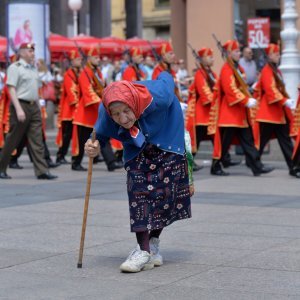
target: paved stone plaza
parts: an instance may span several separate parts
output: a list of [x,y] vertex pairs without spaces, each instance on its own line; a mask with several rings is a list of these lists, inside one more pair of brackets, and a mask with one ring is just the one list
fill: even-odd
[[19,171],[7,170],[14,179],[0,182],[0,299],[40,300],[45,299],[63,300],[68,299],[100,300],[137,299],[219,299],[239,300],[250,299],[300,299],[300,181],[289,176],[283,162],[272,163],[277,167],[275,171],[259,178],[252,176],[250,170],[243,165],[230,169],[232,176],[223,178],[209,176],[209,162],[204,162],[206,167],[195,175],[196,193],[192,202],[193,219],[178,222],[167,228],[161,236],[161,249],[165,262],[162,267],[135,274],[121,274],[118,267],[136,244],[134,234],[130,233],[124,170],[108,173],[103,164],[95,165],[94,170],[86,239],[82,269],[77,269],[77,265],[86,179],[87,173],[71,172],[69,166],[62,166],[52,171],[60,177],[55,181],[40,181],[35,179],[32,167],[28,161],[27,155],[23,155],[21,163],[26,169]]

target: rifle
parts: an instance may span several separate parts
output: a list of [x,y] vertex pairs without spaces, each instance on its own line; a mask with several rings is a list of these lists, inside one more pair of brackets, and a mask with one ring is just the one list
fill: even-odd
[[[104,85],[97,73],[98,68],[96,68],[96,72],[93,71],[94,67],[88,62],[87,61],[87,56],[82,49],[78,44],[77,41],[74,40],[75,45],[83,58],[83,66],[82,68],[90,83],[93,87],[93,81],[96,85],[96,88],[94,89],[96,93],[99,97],[102,97],[102,94],[104,89]],[[84,65],[86,64],[92,71],[92,74],[93,78],[91,78],[85,69]]]
[[244,95],[251,98],[252,96],[248,89],[248,85],[247,84],[244,80],[240,72],[235,66],[233,60],[229,57],[227,52],[223,47],[220,41],[216,38],[215,34],[213,34],[213,38],[214,38],[217,44],[217,46],[220,51],[222,55],[222,58],[225,59],[230,66],[234,73],[235,78],[236,78],[240,85],[240,88]]
[[149,40],[147,40],[148,43],[151,49],[151,51],[154,57],[157,62],[161,62],[162,59],[160,55],[159,56],[157,52]]
[[201,59],[195,50],[190,44],[191,43],[187,43],[188,46],[191,50],[193,55],[196,60],[196,64],[197,68],[202,69],[206,75],[208,83],[209,86],[211,90],[212,90],[214,86],[216,81],[214,76],[213,76],[212,72],[207,70],[203,65],[201,61]]
[[[152,45],[150,41],[148,39],[147,43],[148,42],[151,48],[151,50],[155,58],[164,71],[166,71],[170,73],[172,76],[171,69],[171,65],[164,62],[163,63],[161,56],[160,56]],[[184,102],[181,96],[181,94],[177,84],[176,83],[174,78],[175,87],[174,92],[179,101],[180,102]]]
[[[233,72],[235,77],[239,84],[239,88],[246,97],[252,98],[252,96],[248,89],[248,85],[247,84],[244,80],[240,72],[235,66],[234,61],[229,56],[227,52],[224,48],[221,43],[213,33],[212,35],[216,42],[217,46],[221,53],[223,59],[227,61]],[[248,108],[248,117],[251,124],[252,124],[255,119],[256,112],[255,108]]]
[[277,73],[277,68],[271,63],[265,51],[261,48],[257,42],[256,43],[258,50],[262,53],[264,58],[267,62],[267,64],[271,67],[275,80],[277,86],[279,90],[283,95],[286,98],[291,98],[286,90],[284,82],[282,78],[278,72]]
[[187,44],[191,51],[196,61],[196,66],[197,68],[201,68],[202,66],[201,59],[198,55],[194,48],[192,47],[190,43],[187,43]]

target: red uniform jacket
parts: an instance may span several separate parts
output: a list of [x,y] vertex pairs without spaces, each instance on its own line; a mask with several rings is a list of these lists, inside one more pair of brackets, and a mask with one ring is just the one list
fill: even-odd
[[[218,122],[218,126],[223,127],[240,127],[242,128],[249,127],[249,124],[247,120],[247,109],[245,105],[248,101],[249,98],[245,95],[242,92],[239,88],[239,84],[235,78],[233,71],[228,63],[225,63],[221,69],[220,78],[219,83],[220,81],[219,91],[220,89],[220,106]],[[242,68],[240,67],[240,72],[244,73]]]
[[123,76],[122,74],[122,79],[124,80],[133,81],[137,81],[144,80],[146,79],[146,75],[141,71],[143,70],[138,69],[139,73],[140,74],[137,74],[137,70],[131,65],[129,65],[124,71]]
[[63,89],[63,90],[60,103],[60,120],[63,121],[69,121],[73,120],[76,107],[79,101],[80,95],[79,83],[78,79],[78,75],[74,69],[70,68],[66,72],[64,76]]
[[154,69],[152,75],[152,80],[156,80],[156,79],[160,73],[164,71],[168,71],[172,76],[174,78],[175,86],[175,91],[174,89],[175,94],[180,102],[184,102],[181,97],[176,76],[176,73],[171,69],[172,70],[168,70],[167,64],[163,62],[160,62]]
[[[292,158],[298,161],[299,161],[300,153],[300,94],[299,95],[296,108],[294,114],[294,119],[291,125],[291,131],[290,129],[291,135],[293,135],[295,137],[295,141],[293,153]],[[300,93],[300,89],[298,86],[299,93]]]
[[97,84],[95,80],[95,76],[93,72],[96,72],[97,77],[101,80],[103,85],[103,78],[101,73],[98,69],[94,71],[89,66],[85,66],[81,73],[79,77],[79,83],[81,95],[77,108],[74,114],[73,124],[79,125],[87,127],[93,128],[98,116],[98,108],[101,101],[100,95]]
[[[7,85],[5,85],[1,93],[0,100],[0,147],[1,149],[4,145],[4,138],[5,134],[9,132],[9,122],[10,114],[9,110],[10,102],[10,98],[8,89]],[[6,76],[4,80],[6,83]]]
[[[153,71],[152,76],[152,80],[156,80],[156,79],[160,73],[164,71],[168,71],[167,68],[166,64],[164,63],[158,63],[160,64],[156,65]],[[171,69],[170,73],[173,77],[175,81],[176,78],[176,73],[172,70]]]
[[267,63],[263,69],[262,68],[260,79],[259,86],[261,90],[260,92],[261,96],[259,100],[259,107],[257,112],[256,119],[259,122],[263,122],[281,124],[286,124],[286,119],[285,114],[283,106],[287,99],[281,93],[276,85],[276,84],[272,69]]
[[[201,125],[208,126],[209,122],[209,114],[214,95],[213,91],[209,85],[208,80],[208,74],[202,69],[198,69],[195,75],[195,79],[194,82],[196,90],[196,96],[197,98],[195,108],[195,125]],[[215,81],[217,80],[217,76],[213,71],[212,74]]]

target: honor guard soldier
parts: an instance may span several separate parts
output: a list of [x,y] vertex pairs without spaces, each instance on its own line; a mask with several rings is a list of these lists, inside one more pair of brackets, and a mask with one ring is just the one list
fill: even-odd
[[16,62],[10,65],[7,71],[7,84],[12,104],[10,107],[10,129],[5,140],[5,144],[1,153],[0,164],[0,179],[8,179],[12,178],[6,172],[13,151],[18,145],[23,137],[26,135],[30,146],[35,173],[38,179],[53,179],[58,178],[48,171],[48,167],[44,155],[44,147],[42,135],[42,127],[41,112],[38,103],[39,96],[38,92],[40,83],[38,73],[34,63],[35,56],[34,49],[34,44],[28,43],[24,43],[20,45],[19,54],[20,59]]
[[293,108],[293,100],[287,98],[287,95],[283,95],[280,83],[283,84],[282,75],[277,66],[280,60],[280,50],[278,45],[274,44],[269,44],[265,50],[267,55],[268,63],[262,69],[258,85],[259,93],[260,97],[259,101],[259,105],[256,117],[256,121],[259,122],[260,141],[259,150],[261,156],[266,145],[273,136],[277,139],[289,169],[291,175],[293,175],[293,165],[292,161],[293,145],[289,133],[290,129],[289,124],[288,114],[291,114],[290,108]]
[[143,55],[141,49],[138,47],[132,47],[129,51],[130,58],[130,62],[128,66],[124,71],[123,76],[122,75],[123,80],[134,81],[138,81],[145,80],[146,76],[139,66],[142,63],[143,59]]
[[2,149],[4,145],[5,135],[8,133],[9,129],[9,111],[10,99],[9,97],[7,85],[5,84],[1,92],[0,101],[0,149]]
[[174,80],[175,84],[175,94],[180,102],[183,102],[179,90],[175,72],[172,68],[172,64],[176,63],[175,62],[175,54],[172,47],[170,43],[164,43],[158,48],[157,53],[160,59],[158,63],[155,67],[152,74],[152,80],[155,80],[161,72],[165,71],[169,72],[172,76]]
[[[296,134],[295,135],[295,141],[293,153],[292,157],[293,163],[293,168],[291,176],[292,175],[296,177],[296,178],[300,178],[300,95],[299,93],[297,104],[294,115],[294,118],[292,127],[291,131]],[[298,87],[298,92],[300,93],[300,85]]]
[[215,141],[218,135],[215,135],[214,148],[221,146],[220,147],[220,151],[218,156],[215,156],[218,151],[214,150],[214,155],[211,170],[212,175],[224,176],[229,174],[222,170],[221,162],[224,156],[227,152],[235,137],[243,148],[247,160],[254,176],[258,176],[263,173],[269,173],[274,169],[265,167],[261,162],[258,150],[255,148],[252,130],[248,118],[248,114],[247,109],[255,107],[257,102],[254,98],[250,98],[243,93],[240,88],[240,84],[237,79],[233,68],[243,76],[244,73],[242,68],[238,64],[241,55],[238,42],[234,40],[229,40],[223,45],[223,49],[227,52],[228,58],[233,62],[233,66],[227,61],[222,67],[219,80],[218,93],[218,97],[219,109],[214,111],[219,111],[217,119],[218,125],[220,132],[220,139],[221,145]]
[[[189,100],[188,118],[187,122],[192,142],[192,149],[193,155],[196,155],[200,145],[201,141],[210,140],[213,142],[213,135],[208,135],[208,128],[210,115],[211,105],[216,95],[216,85],[218,78],[216,73],[212,69],[214,61],[213,52],[212,48],[203,47],[197,52],[193,49],[193,51],[197,57],[197,67],[193,83],[190,87],[189,92],[190,93]],[[222,163],[224,167],[234,166],[240,163],[232,161],[229,153],[224,157]],[[193,170],[196,171],[202,168],[194,162]]]
[[[97,118],[99,105],[102,100],[102,92],[104,88],[104,81],[99,67],[100,61],[100,54],[98,48],[92,48],[87,51],[87,62],[79,77],[80,95],[80,99],[74,115],[72,139],[72,170],[79,171],[87,171],[81,164],[84,153],[84,145],[90,136]],[[123,166],[117,163],[111,147],[109,143],[107,143],[106,147],[101,149],[103,157],[107,165],[108,170],[112,171]]]
[[[0,152],[4,145],[5,136],[9,131],[9,114],[10,100],[8,88],[6,83],[7,79],[7,75],[6,75],[3,81],[3,85],[4,84],[2,91],[1,89],[0,106]],[[16,54],[9,56],[10,63],[14,63],[15,62],[19,59],[17,55]]]
[[56,157],[56,162],[62,164],[66,164],[68,163],[64,156],[68,153],[68,150],[72,136],[72,129],[73,125],[72,123],[77,105],[78,105],[80,96],[79,79],[80,69],[81,71],[82,58],[78,50],[74,49],[69,53],[69,57],[71,66],[65,73],[62,88],[62,92],[59,106],[58,125],[58,133],[57,137],[56,142],[59,147]]
[[152,74],[152,80],[155,80],[161,72],[166,71],[170,73],[175,80],[176,76],[176,73],[172,70],[171,66],[175,61],[175,54],[172,47],[170,43],[164,43],[158,48],[157,53],[161,59],[155,67]]
[[[197,60],[197,68],[195,74],[193,83],[190,85],[189,89],[188,108],[186,116],[186,126],[191,136],[192,150],[193,155],[196,155],[201,141],[206,140],[212,140],[212,136],[207,135],[207,127],[209,123],[209,117],[210,107],[214,97],[214,87],[218,76],[211,70],[214,61],[212,49],[203,47],[197,53],[194,49]],[[203,168],[194,162],[193,169],[195,172]]]

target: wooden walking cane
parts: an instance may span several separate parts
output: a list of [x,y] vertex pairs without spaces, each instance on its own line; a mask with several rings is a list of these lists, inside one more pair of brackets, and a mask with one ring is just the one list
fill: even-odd
[[[81,237],[80,245],[79,256],[77,267],[78,268],[82,268],[82,262],[84,245],[86,228],[88,211],[90,192],[92,175],[93,159],[95,159],[91,157],[89,158],[88,171],[88,175],[87,179],[86,190],[84,208],[83,219]],[[92,142],[94,142],[96,138],[96,134],[95,129],[93,129],[92,136]]]

